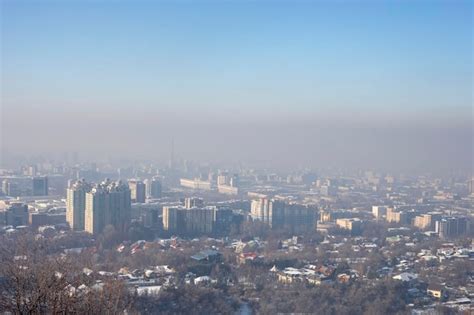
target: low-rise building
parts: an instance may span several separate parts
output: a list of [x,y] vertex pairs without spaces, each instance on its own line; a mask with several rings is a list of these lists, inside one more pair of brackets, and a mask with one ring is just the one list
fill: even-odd
[[443,295],[443,289],[441,285],[437,284],[430,284],[427,289],[427,293],[428,295],[438,299],[441,299]]

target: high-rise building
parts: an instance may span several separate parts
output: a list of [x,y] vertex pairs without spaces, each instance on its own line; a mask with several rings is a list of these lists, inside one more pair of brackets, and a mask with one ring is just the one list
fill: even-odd
[[186,209],[197,208],[201,208],[204,206],[204,202],[202,198],[190,197],[184,199],[184,206]]
[[220,209],[216,207],[197,207],[187,208],[181,206],[177,207],[163,207],[163,229],[166,231],[182,235],[194,235],[220,233],[226,232],[233,221],[233,212],[229,209]]
[[298,233],[316,229],[316,210],[307,206],[294,203],[288,203],[276,200],[270,200],[266,198],[260,198],[262,199],[252,201],[251,206],[251,215],[254,220],[259,220],[273,228],[282,228],[290,230],[294,233]]
[[6,179],[5,178],[2,182],[2,190],[3,194],[7,195],[11,195],[9,194],[10,192],[10,182]]
[[106,212],[108,212],[109,205],[108,202],[107,193],[104,188],[99,186],[100,187],[94,187],[91,191],[86,193],[85,203],[86,201],[85,210],[85,231],[86,231],[92,234],[97,234],[101,232],[104,228],[106,224]]
[[392,222],[397,223],[401,222],[400,221],[400,212],[395,210],[393,207],[388,207],[386,210],[386,221],[390,223]]
[[212,190],[212,186],[211,182],[202,180],[198,178],[194,179],[189,179],[181,178],[180,181],[180,185],[186,188],[197,190]]
[[145,185],[142,181],[136,180],[130,180],[129,183],[129,187],[131,192],[131,196],[132,202],[140,203],[144,203],[146,200],[146,189]]
[[187,233],[194,234],[209,234],[213,232],[213,228],[215,217],[215,212],[218,210],[214,207],[204,207],[202,208],[198,208],[186,209],[184,213],[185,213],[185,229]]
[[147,179],[145,183],[146,187],[147,195],[147,197],[154,198],[161,198],[162,194],[162,186],[160,180],[154,178],[150,180]]
[[349,218],[353,215],[347,211],[343,210],[324,210],[319,212],[319,220],[324,223],[331,222],[333,222],[340,218]]
[[260,199],[252,200],[251,205],[251,215],[254,220],[258,220],[261,221],[266,224],[271,225],[271,218],[269,210],[270,206],[270,200],[267,198],[258,198]]
[[32,182],[32,195],[35,196],[44,196],[48,195],[48,177],[44,176],[39,176],[41,177],[33,177]]
[[80,180],[70,184],[67,190],[66,213],[66,219],[71,229],[81,231],[85,229],[85,213],[86,193],[90,192],[91,188],[91,185],[83,180]]
[[386,215],[387,213],[387,207],[383,206],[372,206],[372,214],[373,214],[375,218],[380,219]]
[[413,211],[398,210],[391,207],[388,207],[386,213],[386,221],[390,223],[409,224],[411,224],[412,219],[414,218],[416,213]]
[[239,189],[240,188],[229,185],[219,185],[218,188],[218,192],[223,194],[230,195],[238,195],[239,193]]
[[131,192],[128,186],[124,184],[118,183],[111,183],[107,188],[108,195],[109,199],[108,211],[106,213],[106,225],[110,224],[114,226],[117,230],[122,232],[126,231],[130,223],[131,217]]
[[229,185],[232,187],[237,187],[235,188],[239,187],[240,183],[239,176],[238,174],[233,174],[231,178],[230,176]]
[[441,218],[441,213],[426,213],[428,214],[424,214],[416,216],[413,221],[413,225],[418,228],[422,230],[429,230],[433,231],[435,228],[435,222],[440,220]]
[[9,205],[5,212],[5,224],[8,225],[14,226],[14,227],[26,225],[28,224],[28,206],[22,203],[18,202]]
[[226,172],[221,172],[219,176],[217,178],[217,184],[218,192],[223,194],[234,195],[238,195],[239,193],[239,179],[238,174],[235,174],[231,176]]
[[362,221],[358,218],[342,218],[336,220],[336,225],[340,228],[350,231],[352,235],[356,235],[362,232]]
[[221,235],[228,235],[231,230],[231,225],[234,224],[240,224],[240,220],[243,216],[236,216],[230,208],[226,208],[222,207],[223,208],[218,208],[218,209],[215,213],[213,230],[216,234]]
[[444,218],[436,222],[436,231],[440,238],[448,238],[460,236],[466,234],[469,230],[469,223],[467,217],[450,217],[448,218]]
[[131,213],[131,192],[128,186],[119,182],[112,182],[106,181],[93,187],[91,191],[86,194],[85,223],[85,230],[92,234],[97,234],[102,232],[106,225],[112,225],[119,231],[126,231],[130,221]]

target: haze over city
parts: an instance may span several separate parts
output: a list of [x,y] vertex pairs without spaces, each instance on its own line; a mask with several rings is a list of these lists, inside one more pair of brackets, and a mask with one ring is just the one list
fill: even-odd
[[472,0],[352,0],[348,1],[310,0],[181,1],[117,0],[0,0],[0,314],[156,314],[241,315],[306,314],[351,315],[474,315],[474,201]]
[[[47,155],[52,151],[80,151],[84,157],[105,159],[112,155],[135,159],[168,159],[173,138],[177,156],[201,160],[228,161],[280,167],[328,165],[332,167],[378,167],[392,169],[440,168],[448,170],[454,166],[467,169],[472,167],[472,8],[469,2],[432,1],[429,5],[422,2],[327,2],[323,1],[271,2],[150,2],[103,1],[94,3],[79,1],[2,1],[2,149],[6,163],[14,153]],[[111,136],[119,134],[121,141],[110,141]]]

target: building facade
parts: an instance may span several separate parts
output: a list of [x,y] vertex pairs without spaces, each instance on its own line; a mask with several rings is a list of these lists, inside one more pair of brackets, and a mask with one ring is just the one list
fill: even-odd
[[32,180],[32,195],[35,196],[47,196],[48,194],[48,177],[44,176],[39,176],[41,177],[33,177]]
[[261,199],[251,201],[251,219],[260,221],[275,229],[282,228],[287,229],[294,233],[299,233],[316,229],[316,211],[314,208],[294,203],[287,203],[282,201],[265,198],[259,198]]
[[91,188],[90,184],[82,180],[80,180],[70,184],[69,188],[67,189],[66,212],[66,219],[69,224],[70,228],[74,230],[81,231],[85,229],[85,219],[86,193],[90,192]]
[[438,234],[440,238],[450,238],[460,236],[466,234],[469,230],[469,220],[465,217],[447,217],[449,218],[444,218],[436,222],[436,230],[435,230]]
[[129,182],[129,186],[131,193],[131,198],[132,202],[140,203],[144,203],[146,200],[146,189],[145,185],[142,181],[136,180],[130,180]]
[[418,228],[422,230],[431,230],[431,231],[435,230],[435,223],[441,219],[441,214],[435,213],[427,213],[429,214],[424,214],[416,216],[413,221],[413,225]]
[[387,215],[387,207],[383,206],[373,206],[372,209],[372,213],[375,218],[380,219]]
[[131,192],[128,186],[119,182],[111,182],[107,181],[93,187],[91,191],[86,193],[85,204],[85,231],[95,235],[102,232],[107,225],[111,225],[115,227],[115,229],[122,232],[126,231],[130,222],[131,212]]
[[155,178],[146,181],[146,186],[147,196],[150,198],[161,198],[162,194],[162,185],[160,180]]
[[196,207],[188,208],[180,206],[178,207],[163,207],[163,229],[168,232],[183,235],[221,234],[226,231],[228,231],[229,226],[234,222],[234,216],[232,210],[228,209],[221,209],[217,207]]
[[180,179],[180,185],[186,188],[198,190],[208,190],[206,191],[212,190],[212,186],[211,182],[198,179],[187,179],[184,178]]
[[16,203],[11,203],[7,208],[5,212],[5,223],[6,225],[10,225],[14,227],[28,225],[28,218],[29,220],[28,211],[28,206],[24,204],[19,202],[14,202]]

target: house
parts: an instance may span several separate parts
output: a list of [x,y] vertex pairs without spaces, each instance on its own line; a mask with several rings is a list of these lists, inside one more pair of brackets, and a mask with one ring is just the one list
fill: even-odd
[[341,283],[346,283],[350,282],[351,278],[352,277],[348,274],[344,273],[337,275],[337,281]]
[[161,289],[161,286],[157,285],[150,285],[146,286],[140,286],[136,287],[136,292],[138,296],[157,295],[158,295]]
[[313,275],[315,276],[310,276],[306,277],[308,284],[313,285],[320,285],[325,279],[325,278],[319,275]]
[[418,276],[419,275],[411,273],[405,272],[398,275],[393,276],[392,278],[395,280],[399,280],[403,282],[411,282],[417,280]]
[[246,253],[240,253],[238,257],[238,260],[239,264],[244,264],[249,261],[253,261],[259,256],[254,252],[250,252]]
[[441,285],[437,284],[430,284],[427,289],[427,293],[428,295],[438,299],[441,299],[443,295],[443,289]]
[[204,262],[202,261],[214,262],[219,261],[222,255],[218,252],[214,250],[210,249],[206,249],[208,250],[204,250],[190,257],[194,260]]
[[289,284],[297,281],[301,281],[302,279],[302,274],[298,269],[289,267],[282,271],[277,273],[278,279],[278,281],[285,284]]

